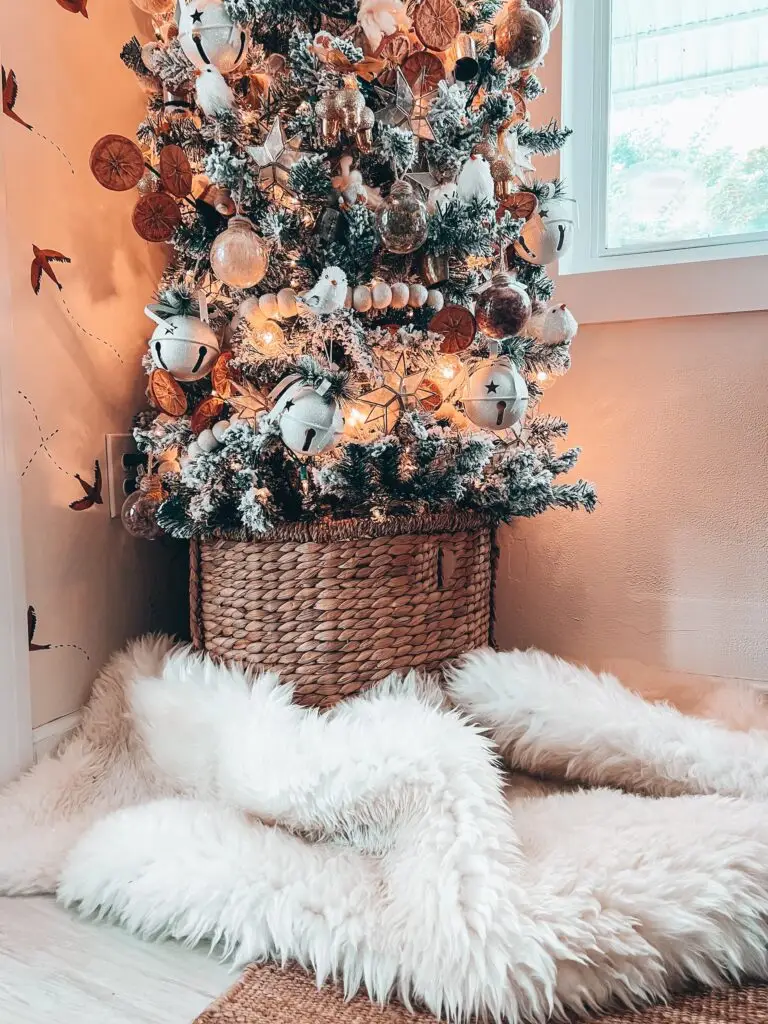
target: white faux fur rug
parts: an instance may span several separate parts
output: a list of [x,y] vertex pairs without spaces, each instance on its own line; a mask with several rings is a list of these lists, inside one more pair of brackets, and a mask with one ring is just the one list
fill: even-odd
[[[540,654],[478,652],[452,675],[449,692],[461,712],[444,707],[437,693],[413,679],[389,682],[323,716],[290,704],[290,691],[270,675],[256,677],[148,639],[116,658],[98,680],[80,732],[57,759],[48,760],[0,794],[0,893],[13,894],[57,890],[61,901],[87,915],[111,915],[140,935],[210,942],[239,961],[295,959],[314,967],[318,981],[334,975],[350,993],[364,985],[373,999],[384,1002],[395,992],[453,1020],[483,1014],[499,1020],[541,1022],[554,1013],[661,999],[691,979],[714,986],[749,976],[768,981],[768,755],[768,733],[737,731],[644,701],[615,682]],[[513,768],[611,788],[546,795],[519,778],[505,788],[496,752]],[[754,696],[722,690],[710,707],[746,710],[765,727],[765,712]]]

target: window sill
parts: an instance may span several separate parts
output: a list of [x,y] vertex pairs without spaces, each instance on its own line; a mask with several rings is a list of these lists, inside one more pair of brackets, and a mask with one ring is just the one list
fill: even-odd
[[746,258],[718,261],[692,262],[642,268],[614,269],[579,274],[561,273],[556,275],[557,289],[555,298],[569,306],[580,323],[604,323],[742,312],[768,309],[768,256],[754,256]]

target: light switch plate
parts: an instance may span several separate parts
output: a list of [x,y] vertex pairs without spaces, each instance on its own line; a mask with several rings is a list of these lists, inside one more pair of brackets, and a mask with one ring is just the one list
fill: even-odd
[[126,496],[133,491],[137,479],[140,454],[132,434],[106,434],[106,459],[110,512],[111,518],[119,518]]

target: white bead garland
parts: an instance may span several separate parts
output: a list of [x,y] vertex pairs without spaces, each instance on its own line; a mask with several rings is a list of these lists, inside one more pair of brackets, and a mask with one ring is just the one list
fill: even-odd
[[[424,285],[404,282],[389,283],[379,280],[369,285],[359,285],[353,288],[348,286],[345,302],[345,309],[353,308],[360,313],[366,313],[372,310],[382,311],[388,308],[403,309],[408,306],[419,308],[425,306],[438,313],[446,303],[443,294],[437,289],[427,289]],[[256,299],[245,301],[258,304],[258,309],[267,320],[285,320],[296,316],[298,312],[296,292],[290,288],[285,288],[276,294],[265,294]]]

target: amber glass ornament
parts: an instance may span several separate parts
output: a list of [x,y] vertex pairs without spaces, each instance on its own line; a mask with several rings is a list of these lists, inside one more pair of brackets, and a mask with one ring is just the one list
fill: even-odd
[[531,316],[532,310],[531,301],[525,288],[519,284],[513,273],[505,272],[494,276],[488,286],[477,297],[475,316],[478,329],[491,338],[498,340],[513,337],[520,333]]
[[426,240],[428,232],[427,206],[415,193],[411,185],[405,181],[396,181],[392,186],[389,197],[384,202],[378,212],[378,225],[384,244],[389,251],[396,254],[406,254],[416,251]]
[[268,252],[266,244],[257,234],[251,221],[247,217],[235,216],[230,220],[226,230],[215,239],[211,249],[211,267],[218,280],[233,288],[244,289],[252,287],[259,283],[266,274],[268,263]]
[[541,61],[548,50],[550,42],[550,31],[546,20],[538,11],[531,8],[525,0],[512,0],[502,13],[497,23],[495,38],[497,51],[513,69],[522,70],[534,67]]
[[140,480],[138,489],[125,500],[121,512],[121,519],[124,527],[129,534],[138,539],[155,540],[163,536],[163,531],[157,523],[157,512],[165,497],[160,476],[155,474],[147,474]]

